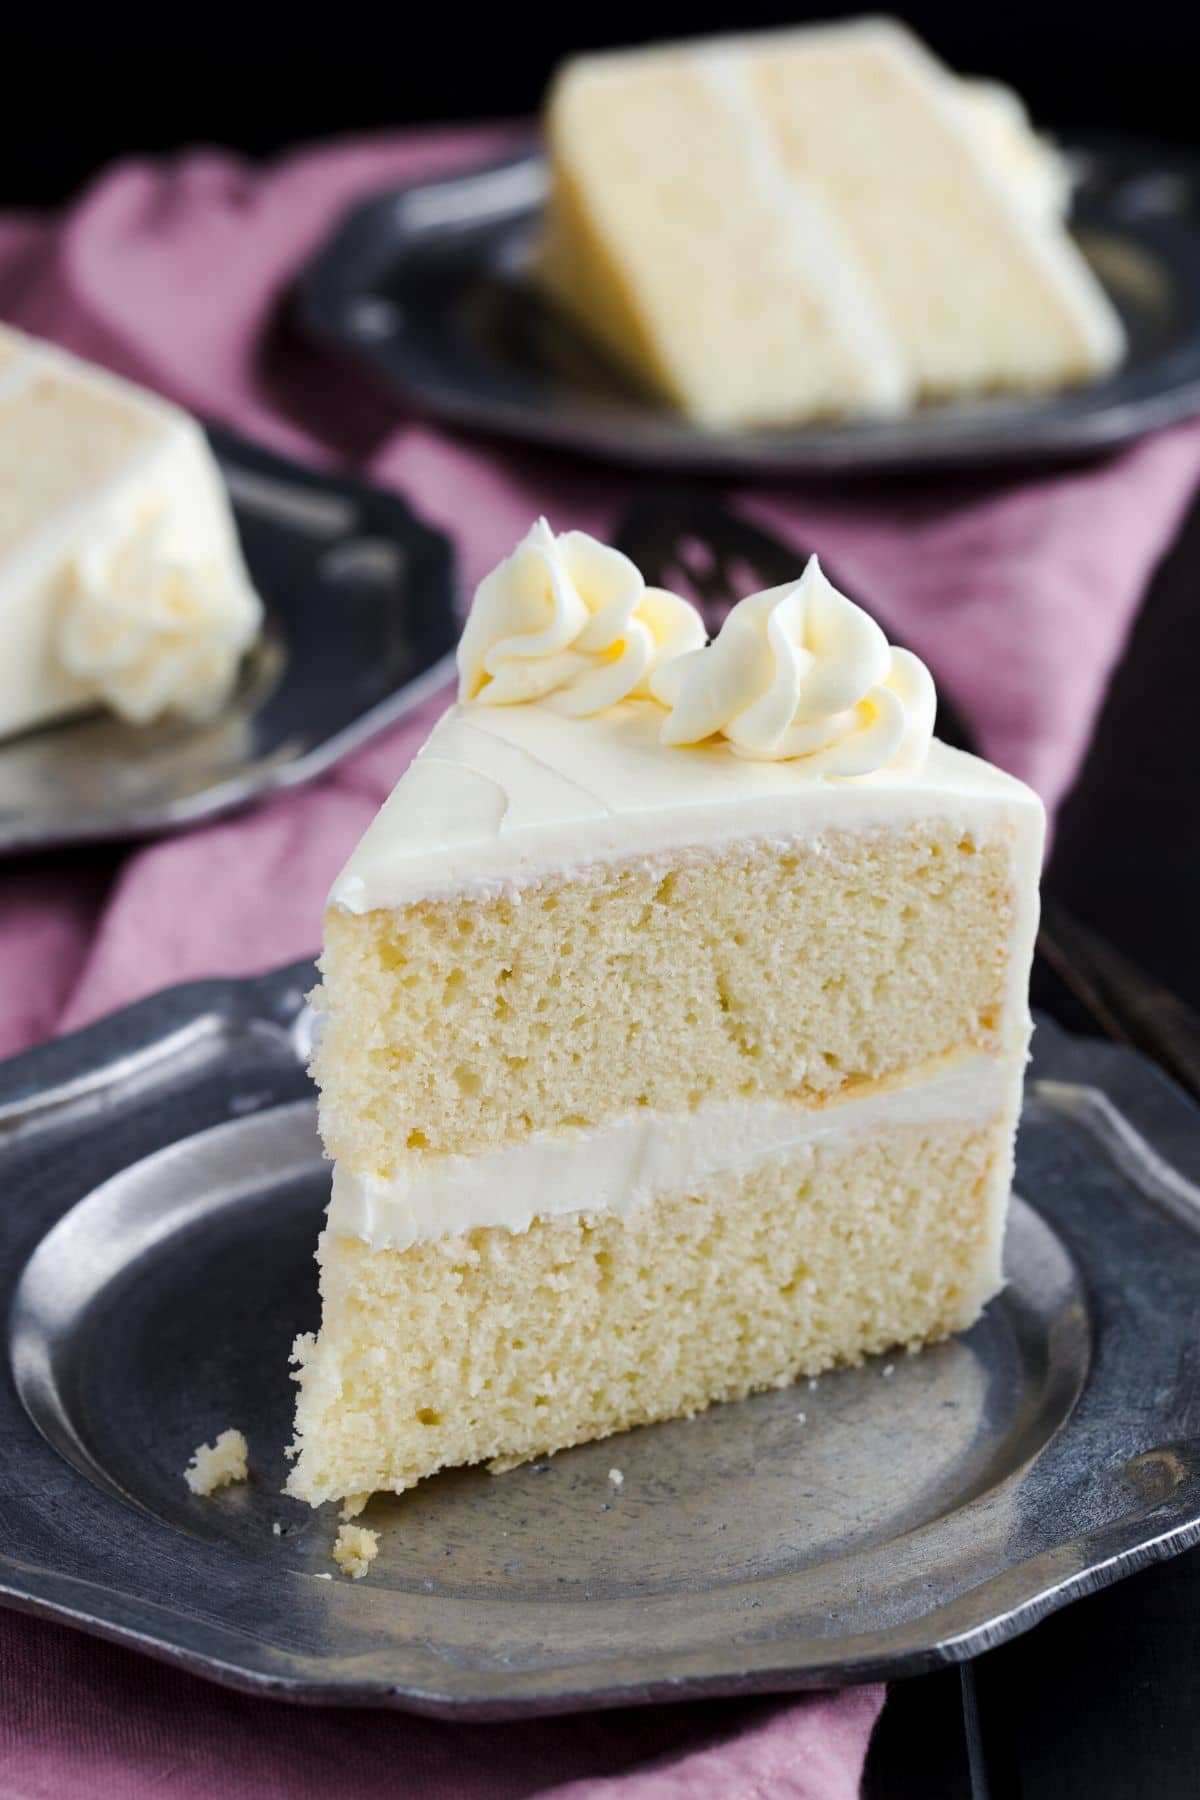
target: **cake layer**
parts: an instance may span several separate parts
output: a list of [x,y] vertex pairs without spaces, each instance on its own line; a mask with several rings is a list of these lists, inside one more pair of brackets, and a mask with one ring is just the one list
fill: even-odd
[[757,841],[587,869],[474,901],[433,901],[357,916],[334,906],[327,915],[322,963],[327,1008],[313,1069],[321,1089],[321,1129],[328,1151],[350,1171],[388,1179],[407,1150],[480,1153],[563,1127],[588,1129],[640,1108],[680,1115],[708,1101],[818,1102],[953,1053],[1022,1054],[1029,1026],[1023,986],[1034,928],[1018,871],[1031,850],[1010,825],[988,840],[953,823],[929,819],[894,832],[837,830],[767,845]]
[[866,1134],[897,1126],[985,1122],[996,1116],[1020,1087],[1024,1059],[969,1054],[895,1084],[858,1091],[836,1103],[808,1107],[771,1100],[707,1102],[690,1114],[672,1116],[642,1108],[592,1129],[536,1134],[511,1147],[473,1157],[410,1152],[400,1157],[390,1178],[355,1173],[339,1163],[335,1168],[327,1231],[334,1237],[356,1237],[376,1248],[400,1249],[494,1225],[524,1232],[534,1220],[579,1211],[629,1214],[662,1195],[811,1148],[840,1149]]
[[1011,1107],[988,1122],[896,1123],[838,1143],[811,1143],[751,1167],[713,1176],[629,1212],[582,1212],[537,1220],[523,1233],[496,1226],[395,1251],[328,1231],[320,1250],[324,1311],[320,1340],[298,1340],[297,1460],[288,1491],[312,1503],[383,1489],[401,1491],[443,1466],[541,1454],[641,1423],[683,1414],[889,1348],[935,1340],[970,1324],[1000,1282],[1000,1239],[1011,1166]]

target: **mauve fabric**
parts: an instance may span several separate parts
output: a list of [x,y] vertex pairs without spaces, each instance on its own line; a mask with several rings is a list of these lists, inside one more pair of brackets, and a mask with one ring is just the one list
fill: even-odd
[[[457,437],[396,410],[295,342],[282,317],[289,279],[347,202],[374,190],[504,153],[522,134],[491,127],[361,141],[294,154],[261,171],[220,153],[196,150],[165,164],[126,163],[102,175],[61,220],[0,216],[0,316],[94,358],[287,453],[342,464],[396,487],[457,540],[464,593],[543,510],[554,522],[606,533],[637,483],[609,470]],[[878,1687],[791,1701],[721,1703],[504,1726],[458,1726],[383,1714],[289,1709],[231,1694],[47,1623],[0,1615],[0,1797],[287,1796],[598,1796],[637,1800],[736,1795],[845,1800],[857,1793],[867,1741],[883,1699]],[[1047,476],[883,486],[848,494],[777,483],[730,496],[799,544],[818,548],[896,634],[925,656],[992,758],[1034,783],[1053,808],[1075,774],[1108,677],[1155,564],[1168,545],[1200,473],[1200,427],[1179,427],[1099,464]],[[81,1024],[166,983],[209,974],[246,974],[314,951],[322,902],[331,877],[444,704],[444,695],[315,785],[232,820],[126,853],[93,850],[7,865],[0,872],[0,1054]]]

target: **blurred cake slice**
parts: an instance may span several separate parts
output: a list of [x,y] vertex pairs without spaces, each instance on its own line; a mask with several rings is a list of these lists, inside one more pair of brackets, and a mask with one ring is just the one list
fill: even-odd
[[1046,390],[1087,380],[1110,369],[1122,354],[1123,334],[1115,312],[1064,228],[1064,166],[1028,127],[1019,100],[996,87],[959,81],[898,23],[868,20],[579,58],[565,65],[552,87],[544,118],[552,179],[539,271],[551,292],[640,382],[702,423],[717,427],[779,425],[830,415],[893,414],[917,402],[1001,390]]
[[334,1193],[319,1251],[324,1316],[318,1337],[301,1339],[294,1493],[312,1502],[409,1486],[445,1465],[532,1456],[793,1380],[895,1345],[915,1346],[969,1326],[996,1288],[1028,1029],[1027,980],[1036,920],[1042,807],[1020,783],[931,739],[934,699],[929,674],[810,565],[800,581],[741,602],[711,648],[689,606],[643,585],[628,560],[575,532],[556,539],[543,523],[479,589],[460,649],[461,692],[335,882],[326,917],[316,1074]]
[[136,724],[173,710],[198,719],[215,713],[233,685],[240,659],[261,628],[262,608],[244,567],[226,491],[203,433],[192,418],[150,393],[44,343],[0,326],[0,737],[100,703]]

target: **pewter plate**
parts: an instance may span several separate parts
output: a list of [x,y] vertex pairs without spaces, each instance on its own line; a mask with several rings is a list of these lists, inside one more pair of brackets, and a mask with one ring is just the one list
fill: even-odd
[[642,395],[537,293],[528,272],[548,177],[540,154],[371,198],[347,214],[302,275],[295,295],[299,322],[317,340],[350,358],[401,400],[450,423],[593,455],[621,464],[732,475],[851,476],[1047,461],[1099,452],[1200,410],[1200,162],[1161,147],[1106,141],[1067,147],[1078,178],[1073,227],[1081,249],[1116,304],[1129,333],[1129,356],[1111,377],[1068,393],[1035,398],[1009,397],[925,408],[901,420],[847,422],[738,433],[704,430]]
[[[368,1580],[326,1579],[337,1517],[281,1498],[290,1421],[289,1344],[318,1318],[312,1251],[328,1187],[305,1073],[307,965],[252,982],[181,987],[0,1067],[0,1249],[8,1364],[0,1392],[0,1597],[247,1691],[312,1703],[356,1703],[485,1718],[866,1680],[920,1671],[991,1648],[1075,1597],[1200,1539],[1200,1114],[1135,1054],[1040,1030],[1022,1133],[1004,1292],[972,1333],[913,1358],[901,1356],[562,1454],[498,1478],[478,1469],[445,1473],[405,1497],[374,1499],[364,1518],[383,1538]],[[191,1497],[180,1475],[193,1447],[233,1423],[250,1438],[252,1481],[205,1501]]]
[[420,522],[401,498],[351,479],[304,468],[215,427],[209,434],[229,490],[250,575],[266,606],[266,628],[244,663],[236,690],[216,720],[200,725],[177,719],[133,727],[106,713],[93,712],[0,742],[0,855],[99,840],[135,839],[191,826],[278,790],[308,782],[391,724],[449,676],[455,636],[453,554],[447,538]]

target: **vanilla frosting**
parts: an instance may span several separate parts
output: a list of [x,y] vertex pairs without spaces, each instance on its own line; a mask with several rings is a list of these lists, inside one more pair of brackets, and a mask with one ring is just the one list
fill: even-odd
[[588,716],[648,691],[648,680],[666,661],[705,644],[706,632],[699,614],[687,602],[663,590],[647,588],[636,566],[620,552],[576,530],[555,537],[544,518],[538,520],[516,550],[480,583],[459,645],[460,699],[493,706],[540,700],[567,716]]
[[672,708],[661,733],[666,745],[691,745],[718,733],[727,738],[738,756],[763,760],[804,760],[807,772],[856,778],[886,767],[920,769],[929,750],[936,708],[935,688],[926,667],[908,651],[892,649],[877,623],[829,582],[814,555],[797,581],[745,598],[731,610],[713,646],[683,655],[655,671],[649,682],[652,695]]
[[213,553],[196,561],[173,547],[171,516],[162,509],[148,516],[123,518],[115,514],[83,544],[65,574],[57,631],[58,656],[64,669],[129,722],[145,723],[172,709],[195,720],[213,716],[229,693],[240,659],[257,632],[261,613],[247,585],[230,582],[224,561]]
[[143,390],[45,344],[0,327],[0,736],[100,702],[136,724],[173,709],[200,718],[213,713],[231,688],[241,656],[260,630],[263,609],[245,570],[225,488],[201,429],[185,414]]
[[476,1156],[407,1153],[391,1179],[354,1173],[339,1162],[335,1167],[328,1230],[396,1250],[488,1226],[525,1231],[534,1219],[585,1211],[627,1214],[654,1198],[691,1191],[701,1183],[775,1159],[794,1159],[846,1143],[856,1135],[902,1126],[993,1120],[1011,1103],[1022,1059],[971,1054],[929,1075],[922,1070],[912,1082],[814,1109],[773,1100],[708,1102],[686,1117],[640,1109],[595,1128],[536,1134],[513,1146]]
[[898,830],[923,819],[947,820],[980,837],[1008,833],[1029,880],[1040,865],[1043,813],[1039,800],[1026,786],[980,760],[933,740],[921,770],[885,768],[853,780],[805,772],[804,762],[759,762],[736,757],[721,738],[681,751],[661,744],[663,709],[652,701],[630,700],[593,717],[568,721],[542,704],[494,708],[455,705],[439,720],[421,751],[375,818],[333,886],[329,903],[357,913],[433,898],[510,889],[593,862],[649,859],[684,848],[708,849],[750,837],[775,844],[839,830]]
[[1002,83],[978,78],[959,80],[955,93],[964,125],[981,151],[1006,183],[1012,195],[1036,217],[1059,221],[1069,212],[1072,185],[1069,165],[1053,143],[1033,130],[1026,107],[1018,95]]

